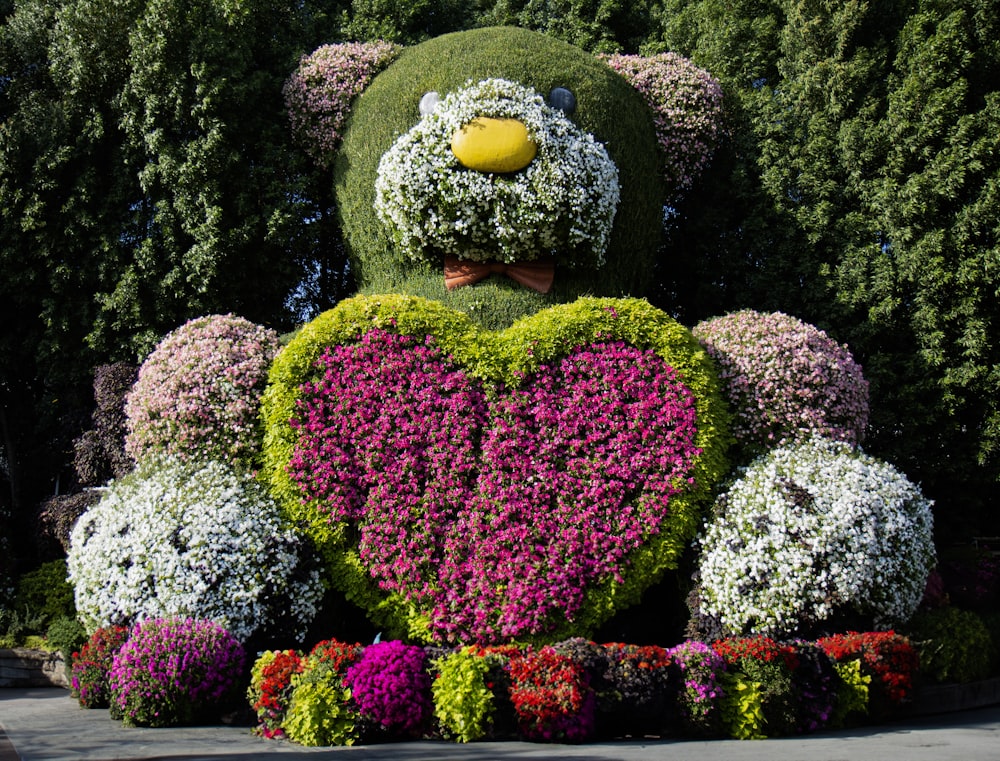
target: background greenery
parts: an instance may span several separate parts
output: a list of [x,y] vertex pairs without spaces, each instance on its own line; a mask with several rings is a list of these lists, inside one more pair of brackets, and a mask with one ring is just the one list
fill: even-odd
[[1000,92],[994,83],[1000,57],[1000,20],[994,0],[477,0],[382,0],[282,2],[278,0],[0,0],[0,494],[0,533],[13,540],[0,554],[8,572],[29,570],[45,558],[33,541],[35,508],[54,492],[72,491],[72,443],[90,420],[92,372],[103,362],[140,359],[162,335],[192,317],[229,310],[284,331],[355,291],[334,216],[331,177],[313,168],[291,143],[279,91],[301,55],[326,42],[377,36],[409,44],[455,29],[502,23],[535,28],[593,51],[654,52],[674,49],[722,80],[727,94],[729,133],[709,172],[667,219],[661,262],[648,297],[687,325],[737,308],[779,309],[813,323],[849,346],[872,384],[872,425],[865,446],[870,453],[893,462],[937,502],[937,531],[944,542],[1000,532],[992,501],[1000,474],[1000,248]]

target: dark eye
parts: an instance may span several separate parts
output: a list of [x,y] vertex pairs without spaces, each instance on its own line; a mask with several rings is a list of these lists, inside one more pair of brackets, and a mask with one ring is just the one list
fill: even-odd
[[562,87],[556,87],[551,90],[548,100],[551,107],[562,111],[570,116],[575,110],[576,106],[576,100],[575,96],[569,89]]
[[440,100],[439,94],[435,91],[429,91],[422,96],[419,105],[419,111],[422,116],[427,116],[434,112]]

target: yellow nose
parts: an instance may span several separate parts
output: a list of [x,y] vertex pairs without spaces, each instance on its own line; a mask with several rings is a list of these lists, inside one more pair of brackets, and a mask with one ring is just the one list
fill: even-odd
[[526,127],[521,121],[510,118],[477,117],[454,133],[451,142],[452,151],[464,167],[482,172],[503,173],[516,172],[531,163],[537,153],[537,145],[530,138]]

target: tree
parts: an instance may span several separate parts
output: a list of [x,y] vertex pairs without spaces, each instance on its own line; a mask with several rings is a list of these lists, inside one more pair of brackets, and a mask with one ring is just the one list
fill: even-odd
[[288,248],[306,215],[302,189],[305,164],[289,142],[280,93],[283,75],[294,62],[287,34],[291,8],[283,2],[223,3],[212,0],[183,4],[168,0],[148,0],[129,35],[130,69],[118,100],[129,167],[138,174],[143,196],[139,202],[147,227],[131,259],[100,294],[101,314],[90,339],[101,346],[130,339],[139,352],[149,349],[154,340],[195,312],[235,311],[254,321],[283,323],[283,303],[300,278],[303,252]]
[[340,34],[346,41],[368,41],[383,40],[407,45],[414,44],[445,33],[467,28],[471,22],[471,9],[469,3],[458,0],[412,0],[408,2],[397,0],[352,0],[349,9],[342,12]]
[[[3,123],[0,129],[0,205],[5,209],[0,225],[0,301],[4,309],[3,333],[0,337],[0,422],[6,466],[6,494],[16,526],[25,527],[33,499],[59,488],[60,459],[69,460],[69,443],[88,403],[81,379],[89,377],[95,353],[83,342],[95,315],[91,294],[98,288],[103,266],[117,257],[131,182],[114,168],[120,163],[120,141],[111,109],[102,96],[115,68],[115,47],[110,44],[96,48],[87,62],[68,56],[56,42],[71,39],[77,29],[64,6],[30,0],[18,4],[0,31],[1,69],[7,73],[2,102]],[[101,29],[103,41],[114,35],[116,18],[109,15]]]
[[650,3],[645,0],[630,3],[623,0],[496,0],[492,3],[481,0],[476,22],[477,26],[502,25],[518,26],[542,32],[592,52],[609,53],[636,53],[648,34],[650,25]]
[[996,534],[997,516],[989,512],[988,498],[1000,476],[1000,361],[1000,223],[1000,93],[994,75],[1000,60],[999,25],[995,3],[976,0],[922,0],[901,30],[891,73],[885,113],[874,132],[882,136],[883,162],[865,188],[866,214],[876,232],[866,246],[856,245],[847,250],[836,271],[841,299],[867,317],[858,335],[873,358],[886,349],[887,338],[898,340],[894,366],[878,366],[885,413],[874,433],[877,443],[922,476],[944,504],[959,499],[978,509],[964,516],[961,524]]
[[139,360],[163,334],[195,315],[232,311],[277,328],[290,328],[298,312],[311,310],[297,287],[308,272],[343,270],[343,255],[324,225],[312,223],[328,213],[317,175],[290,142],[280,88],[299,56],[332,33],[329,20],[340,16],[337,3],[289,3],[267,0],[252,3],[79,0],[15,0],[0,29],[0,220],[0,295],[5,326],[0,341],[0,430],[2,434],[3,500],[23,534],[34,503],[52,491],[71,460],[70,445],[89,415],[88,387],[94,366],[115,359]]
[[712,172],[672,217],[670,247],[687,253],[688,267],[661,274],[663,304],[690,322],[737,308],[780,309],[817,324],[851,347],[871,382],[873,417],[865,448],[900,467],[941,504],[939,530],[943,536],[997,531],[997,518],[985,508],[1000,476],[996,322],[997,318],[997,88],[990,76],[998,63],[995,3],[972,0],[876,0],[834,3],[823,0],[787,0],[728,3],[706,1],[666,3],[658,43],[679,50],[723,79],[730,110],[731,140],[717,156]]

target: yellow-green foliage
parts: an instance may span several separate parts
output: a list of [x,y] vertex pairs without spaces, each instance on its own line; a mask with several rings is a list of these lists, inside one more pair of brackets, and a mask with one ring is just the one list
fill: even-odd
[[350,690],[342,687],[336,677],[317,682],[302,681],[302,674],[292,678],[294,688],[289,709],[283,727],[290,740],[303,746],[351,746],[360,738],[357,728],[358,717],[350,706]]
[[831,662],[839,677],[836,702],[834,706],[834,712],[831,718],[831,726],[842,726],[850,715],[865,716],[868,710],[869,698],[869,686],[871,682],[871,676],[862,674],[861,668],[862,660],[857,658],[851,660]]
[[356,99],[334,167],[334,182],[341,220],[357,278],[366,292],[407,292],[438,299],[464,311],[472,306],[474,288],[445,292],[439,267],[412,264],[395,248],[373,209],[378,161],[398,137],[418,122],[420,97],[433,90],[442,96],[471,82],[493,77],[504,78],[529,86],[545,97],[556,85],[572,89],[578,105],[571,118],[581,128],[605,145],[619,172],[621,196],[604,267],[599,271],[557,271],[553,292],[546,297],[521,289],[504,289],[482,301],[481,312],[528,314],[552,303],[569,301],[586,293],[613,296],[641,294],[647,285],[661,234],[662,205],[665,193],[658,171],[656,139],[650,110],[637,91],[610,67],[585,51],[545,35],[513,27],[493,27],[444,35],[407,49]]
[[439,675],[431,685],[435,715],[445,736],[460,742],[472,742],[483,738],[487,732],[494,708],[494,695],[485,682],[491,667],[489,659],[466,648],[437,660]]
[[767,737],[762,686],[758,683],[745,677],[740,672],[732,672],[723,675],[723,685],[724,691],[722,703],[723,722],[728,733],[735,739],[763,739]]
[[433,301],[396,294],[352,297],[304,326],[274,360],[262,405],[265,427],[265,464],[261,473],[291,521],[303,526],[317,545],[326,562],[333,585],[370,614],[371,618],[393,636],[427,640],[427,626],[422,614],[399,595],[388,597],[377,589],[357,557],[347,525],[329,522],[316,505],[304,503],[299,489],[285,471],[297,438],[290,424],[302,384],[316,378],[315,364],[326,347],[355,341],[374,327],[404,335],[433,336],[445,355],[488,386],[499,382],[513,388],[521,373],[530,374],[541,365],[568,354],[574,347],[601,340],[620,340],[642,349],[652,349],[672,367],[695,396],[697,421],[696,445],[703,451],[694,464],[695,485],[672,500],[670,518],[655,537],[632,553],[627,575],[622,583],[610,578],[587,591],[584,608],[577,620],[559,627],[545,639],[553,641],[570,636],[585,636],[619,610],[638,602],[643,591],[677,565],[678,559],[697,529],[705,506],[711,501],[714,488],[728,471],[729,419],[712,362],[687,328],[643,300],[586,298],[550,308],[521,320],[503,332],[484,331],[465,315]]

